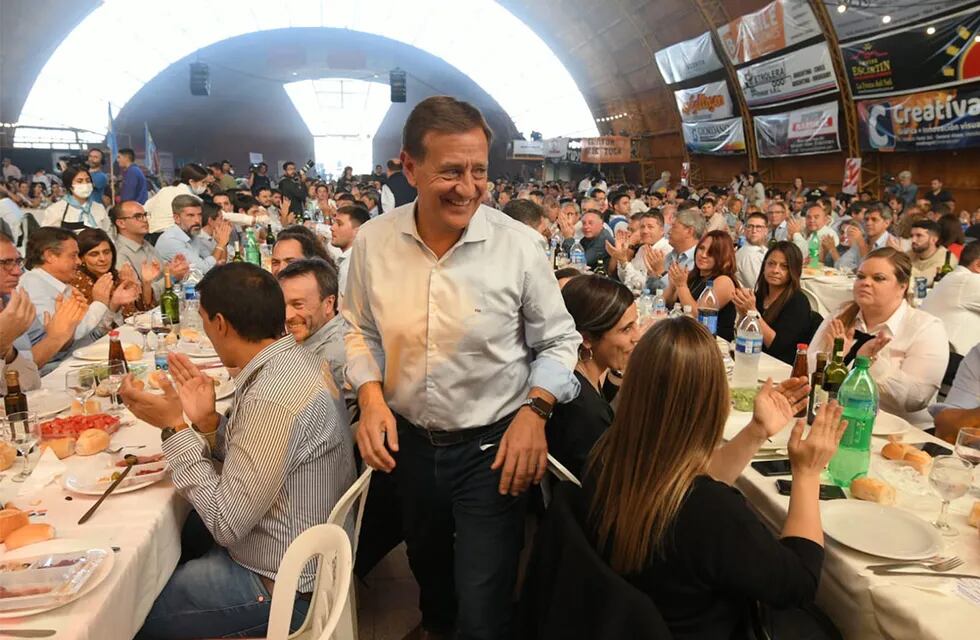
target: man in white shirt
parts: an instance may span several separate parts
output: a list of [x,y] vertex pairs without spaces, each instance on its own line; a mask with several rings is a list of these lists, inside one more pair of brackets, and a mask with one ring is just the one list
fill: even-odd
[[715,230],[728,231],[728,227],[726,219],[723,213],[717,208],[715,199],[711,197],[706,197],[701,202],[701,210],[706,222],[706,232],[715,231]]
[[632,258],[629,259],[629,243],[631,238],[624,239],[617,233],[615,246],[607,246],[610,258],[609,273],[616,273],[621,281],[633,290],[640,290],[646,288],[648,276],[647,261],[647,253],[658,252],[664,256],[673,250],[664,234],[663,217],[659,211],[649,210],[645,212],[634,214],[631,219],[631,225],[636,224],[636,238],[639,243]]
[[[337,258],[339,291],[344,292],[346,288],[347,277],[350,265],[349,260],[354,240],[361,226],[370,220],[371,216],[364,207],[357,205],[348,205],[337,208],[337,213],[331,218],[331,245],[341,251]],[[341,307],[343,302],[343,292],[340,297]]]
[[14,166],[9,158],[3,158],[2,163],[2,171],[4,180],[16,179],[18,180],[22,178],[21,170],[15,165]]
[[192,268],[204,274],[217,264],[223,264],[227,258],[227,245],[232,230],[229,222],[215,220],[214,225],[215,233],[214,237],[215,247],[208,247],[200,236],[203,224],[201,200],[195,196],[183,194],[175,197],[172,202],[174,224],[163,232],[157,240],[155,247],[163,261],[171,261],[179,254],[183,255]]
[[[800,250],[806,265],[809,261],[809,240],[815,233],[818,239],[818,243],[822,242],[824,237],[829,237],[834,246],[839,245],[839,237],[830,224],[830,219],[826,210],[817,201],[805,206],[805,218],[806,236],[801,233],[801,223],[796,219],[790,219],[787,223],[787,232],[793,242]],[[820,245],[818,244],[818,255]]]
[[940,281],[927,296],[920,308],[942,320],[949,335],[949,341],[956,353],[964,354],[980,341],[980,242],[975,241],[965,245],[961,253],[959,266]]
[[21,389],[25,391],[39,388],[41,384],[38,368],[33,358],[30,342],[26,335],[27,330],[31,327],[36,316],[36,311],[26,292],[17,289],[22,271],[23,261],[9,236],[0,233],[0,391],[5,391],[5,384],[2,375],[5,370],[14,370],[18,372]]
[[405,123],[402,157],[405,174],[419,190],[417,202],[388,212],[361,227],[354,242],[343,313],[348,323],[346,378],[356,391],[361,413],[357,438],[362,457],[373,468],[393,473],[400,499],[411,567],[421,590],[422,628],[432,638],[455,631],[459,638],[503,638],[511,635],[512,599],[524,529],[524,491],[547,472],[547,449],[544,426],[555,402],[567,402],[580,392],[573,370],[581,342],[541,248],[522,224],[480,203],[487,186],[490,131],[478,109],[452,98],[438,95],[419,102]]
[[786,206],[781,202],[774,202],[769,205],[768,212],[769,232],[768,241],[785,241],[790,239],[787,227],[787,213]]
[[696,208],[689,208],[678,213],[669,231],[669,242],[672,249],[669,253],[664,254],[658,251],[649,251],[645,255],[648,277],[646,288],[652,291],[667,288],[667,273],[670,266],[675,262],[689,269],[694,267],[694,256],[697,244],[705,232],[705,221],[701,212]]
[[766,238],[769,227],[766,215],[757,212],[749,215],[744,226],[745,242],[736,253],[736,276],[741,286],[754,291],[761,271],[764,257],[768,250]]

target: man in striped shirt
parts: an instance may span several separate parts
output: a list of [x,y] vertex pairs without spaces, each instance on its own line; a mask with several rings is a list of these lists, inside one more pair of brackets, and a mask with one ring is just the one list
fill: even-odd
[[[127,379],[121,394],[137,416],[162,428],[163,451],[169,463],[176,488],[191,504],[215,542],[201,556],[180,564],[153,605],[138,638],[222,637],[233,634],[264,635],[278,566],[292,540],[309,527],[326,522],[334,505],[353,482],[355,472],[351,436],[338,394],[324,380],[319,361],[298,345],[291,335],[282,338],[285,316],[284,296],[272,275],[248,263],[233,263],[211,269],[198,285],[202,325],[224,365],[241,370],[235,378],[236,392],[229,417],[216,413],[214,387],[210,378],[179,353],[170,357],[170,370],[178,386],[155,399],[138,390]],[[316,575],[307,567],[299,579],[293,613],[294,628],[304,619]],[[216,460],[224,462],[219,472]]]

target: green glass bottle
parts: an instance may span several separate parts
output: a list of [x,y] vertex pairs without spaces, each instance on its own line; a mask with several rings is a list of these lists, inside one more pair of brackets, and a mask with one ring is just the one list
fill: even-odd
[[844,342],[843,338],[836,338],[834,341],[831,361],[827,363],[824,373],[823,388],[827,395],[826,402],[836,399],[841,385],[847,376],[849,371],[847,367],[843,362],[843,348]]
[[951,264],[951,252],[946,248],[946,254],[944,264],[940,267],[934,280],[934,284],[938,282],[948,274],[952,272],[954,269]]
[[817,232],[812,232],[810,236],[808,243],[809,263],[809,267],[815,269],[820,268],[820,259],[819,255],[820,251],[820,241]]
[[878,389],[869,371],[870,359],[865,356],[858,356],[852,370],[842,384],[838,393],[838,401],[843,407],[842,419],[847,421],[847,426],[836,453],[828,465],[828,470],[831,480],[840,487],[848,487],[853,480],[867,474],[870,462],[870,443],[879,401]]
[[236,241],[234,247],[234,254],[231,262],[243,262],[243,258],[241,253],[241,249],[240,245],[238,241]]
[[261,266],[261,253],[253,230],[251,227],[247,229],[246,234],[245,261],[253,264],[257,266]]
[[161,313],[168,318],[172,326],[178,326],[180,321],[180,301],[178,295],[173,289],[171,277],[169,270],[164,270],[164,278],[165,288],[160,300]]

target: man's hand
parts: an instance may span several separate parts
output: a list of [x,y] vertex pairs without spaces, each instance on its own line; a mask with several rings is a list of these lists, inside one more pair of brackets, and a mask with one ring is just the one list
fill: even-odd
[[178,353],[171,353],[168,357],[168,364],[169,370],[177,385],[180,402],[183,411],[192,422],[205,430],[213,430],[217,428],[218,418],[215,406],[215,394],[214,385],[211,378],[202,372],[186,355]]
[[99,302],[109,307],[114,279],[111,273],[107,272],[98,278],[93,285],[92,290],[92,296],[93,302]]
[[36,310],[27,293],[20,289],[16,289],[11,294],[8,304],[4,307],[2,301],[0,301],[0,346],[0,358],[5,357],[11,349],[14,341],[31,327],[36,317]]
[[615,240],[615,245],[611,244],[608,240],[605,243],[607,253],[619,263],[624,264],[630,261],[628,239],[626,234],[617,233]]
[[190,269],[190,265],[184,255],[177,253],[169,263],[169,267],[173,281],[183,280],[188,274]]
[[161,275],[162,271],[160,263],[155,260],[144,261],[140,268],[140,275],[143,284],[151,284]]
[[163,395],[150,393],[138,387],[131,374],[124,378],[119,390],[119,395],[126,407],[139,419],[159,428],[174,427],[183,422],[180,399],[176,390],[166,377],[161,376],[161,388]]
[[670,284],[674,286],[675,291],[688,287],[688,269],[676,262],[675,262],[670,265],[668,277],[669,276]]
[[218,247],[222,248],[226,247],[230,239],[232,227],[231,223],[223,220],[216,220],[214,223],[214,238]]
[[652,277],[660,277],[665,271],[665,254],[659,250],[649,250],[644,252],[643,260],[646,266],[648,275]]
[[140,287],[135,281],[126,279],[121,279],[118,285],[112,293],[109,304],[110,310],[115,311],[122,307],[135,301],[140,296]]
[[359,425],[356,436],[358,445],[362,458],[372,468],[390,473],[394,468],[396,463],[390,452],[397,452],[399,449],[397,427],[394,416],[385,402],[381,385],[377,382],[369,382],[362,385],[358,392],[358,402],[361,410]]
[[575,214],[570,211],[561,211],[557,217],[557,221],[561,235],[563,239],[570,239],[574,236],[575,224]]
[[492,471],[502,470],[499,488],[500,494],[516,496],[524,492],[532,482],[538,484],[547,470],[547,443],[545,435],[545,420],[529,408],[523,406],[517,413],[499,443],[497,454],[491,467]]
[[46,334],[64,343],[68,341],[74,334],[76,328],[83,318],[88,309],[88,303],[73,293],[66,298],[59,294],[55,299],[55,310],[53,316],[47,312],[44,313],[43,321]]
[[801,222],[794,216],[790,216],[787,220],[787,234],[789,239],[794,238],[797,233],[801,233],[803,226]]

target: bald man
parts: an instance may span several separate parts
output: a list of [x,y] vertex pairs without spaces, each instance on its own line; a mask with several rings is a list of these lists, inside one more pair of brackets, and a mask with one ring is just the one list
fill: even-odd
[[[117,254],[115,265],[117,269],[128,263],[139,277],[143,263],[155,261],[162,266],[166,264],[156,250],[145,238],[149,230],[147,214],[142,204],[136,201],[125,201],[112,207],[109,212],[109,217],[117,232],[116,244]],[[175,282],[183,279],[189,271],[189,264],[183,255],[178,254],[169,265],[172,277]],[[164,284],[162,276],[153,283],[154,295],[158,300],[163,291]]]

